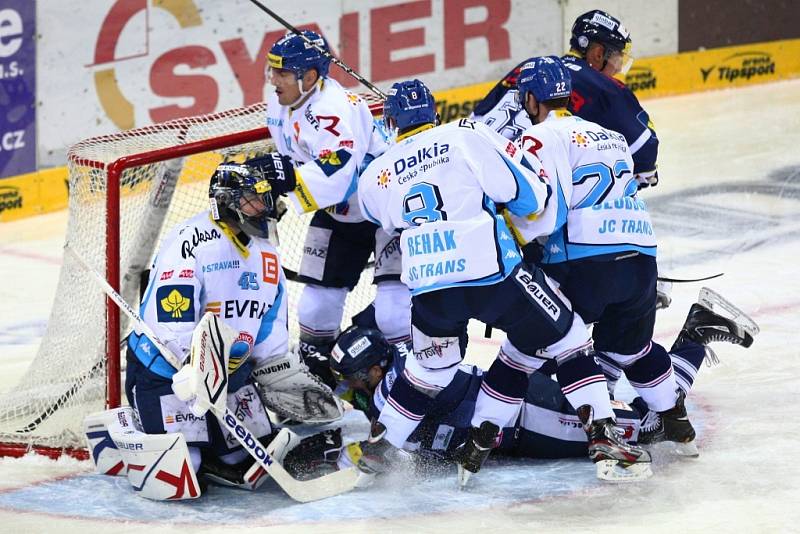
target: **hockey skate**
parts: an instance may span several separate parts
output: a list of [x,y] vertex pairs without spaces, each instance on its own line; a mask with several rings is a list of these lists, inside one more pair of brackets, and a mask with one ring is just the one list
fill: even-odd
[[467,441],[460,448],[457,453],[458,465],[458,473],[459,487],[464,487],[472,473],[477,473],[490,454],[492,448],[495,447],[500,431],[499,427],[490,421],[483,421],[479,427],[471,427]]
[[597,477],[603,480],[618,482],[636,481],[648,478],[652,475],[650,454],[642,448],[625,443],[615,426],[611,418],[593,420],[593,408],[587,404],[577,408],[577,414],[583,425],[584,430],[587,434],[589,445],[589,457],[595,464]]
[[709,365],[719,363],[718,355],[707,345],[712,342],[727,342],[747,348],[752,345],[754,336],[758,334],[759,328],[753,320],[737,307],[709,288],[702,288],[697,303],[693,304],[689,311],[685,322],[675,342],[675,347],[681,344],[687,339],[704,346],[706,351],[706,360]]
[[694,441],[696,434],[689,420],[685,406],[685,393],[680,389],[674,408],[662,412],[648,411],[641,424],[638,439],[639,444],[647,445],[667,441],[674,443],[676,452],[681,455],[691,457],[697,457],[699,453]]

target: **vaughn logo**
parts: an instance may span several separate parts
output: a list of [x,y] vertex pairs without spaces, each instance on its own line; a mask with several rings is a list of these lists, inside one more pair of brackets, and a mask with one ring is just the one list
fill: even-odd
[[708,68],[700,68],[704,83],[710,80],[733,82],[738,79],[743,79],[748,80],[754,77],[761,77],[775,74],[776,63],[770,54],[762,52],[753,51],[751,52],[743,52],[732,55],[726,58],[719,65],[713,65]]
[[651,68],[644,66],[632,66],[625,78],[625,82],[629,89],[634,92],[639,91],[656,89],[657,83],[657,79]]

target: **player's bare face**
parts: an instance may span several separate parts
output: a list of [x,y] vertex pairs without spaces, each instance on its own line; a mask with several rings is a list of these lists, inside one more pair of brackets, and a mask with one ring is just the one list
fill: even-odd
[[290,70],[275,68],[269,70],[270,78],[270,83],[275,87],[275,91],[280,105],[285,106],[292,105],[300,98],[301,94],[297,79],[294,73]]
[[620,52],[612,52],[609,56],[604,66],[601,71],[602,73],[608,75],[606,76],[612,77],[620,73],[622,70],[624,59],[624,55]]

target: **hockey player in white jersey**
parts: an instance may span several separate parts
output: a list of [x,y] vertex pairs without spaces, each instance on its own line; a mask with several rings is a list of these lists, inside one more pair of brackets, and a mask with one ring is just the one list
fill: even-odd
[[[308,373],[297,355],[288,351],[286,282],[276,248],[270,241],[270,221],[276,216],[270,187],[257,168],[242,164],[224,163],[217,168],[208,187],[211,207],[174,228],[165,238],[152,265],[140,309],[141,319],[171,354],[162,354],[140,325],[135,326],[127,341],[126,393],[129,404],[134,408],[140,437],[131,447],[147,448],[149,435],[183,435],[190,460],[179,460],[184,466],[175,482],[178,491],[171,498],[199,497],[199,489],[190,483],[187,491],[182,485],[198,471],[201,480],[223,480],[232,485],[253,486],[242,477],[254,462],[236,441],[210,414],[195,417],[188,402],[181,401],[173,392],[173,378],[188,358],[194,331],[207,311],[213,313],[231,334],[226,351],[228,370],[220,369],[215,376],[227,378],[227,405],[258,438],[269,439],[273,430],[263,405],[277,409],[276,402],[286,401],[292,407],[311,405],[305,401],[312,396],[319,413],[292,414],[298,419],[334,420],[341,416],[341,405],[327,386]],[[153,489],[158,477],[145,478],[133,487],[152,499],[164,493]],[[128,470],[146,471],[154,466],[128,466]],[[132,432],[134,425],[127,421],[125,432]]]
[[[623,135],[572,115],[566,109],[571,89],[570,72],[558,57],[532,57],[521,67],[517,82],[518,96],[533,125],[520,134],[518,141],[522,149],[537,156],[560,193],[557,197],[568,206],[566,217],[559,217],[556,231],[542,242],[541,266],[553,278],[584,320],[593,324],[594,348],[603,370],[623,369],[630,383],[652,411],[660,414],[667,429],[646,428],[639,437],[639,443],[651,443],[661,438],[681,443],[691,443],[696,435],[686,414],[683,391],[678,389],[671,359],[664,347],[652,340],[656,306],[656,240],[646,203],[636,196],[637,187],[630,150]],[[538,220],[530,221],[511,215],[512,227],[523,245],[535,240],[540,234]],[[677,350],[679,356],[687,351],[695,352],[700,346],[682,343]],[[730,340],[748,347],[749,343],[743,336]],[[707,316],[713,312],[706,310],[704,321],[720,321]]]
[[543,170],[537,158],[527,157],[512,144],[482,124],[467,120],[436,127],[435,103],[429,89],[418,80],[394,84],[384,105],[384,119],[391,129],[398,129],[397,143],[369,165],[359,180],[360,201],[366,216],[382,225],[387,232],[401,231],[402,279],[412,291],[412,338],[414,357],[409,359],[403,374],[396,380],[368,440],[372,450],[366,458],[375,458],[374,449],[400,448],[426,414],[439,393],[451,382],[466,351],[468,320],[473,317],[507,332],[507,338],[483,381],[472,420],[471,436],[461,453],[461,481],[478,470],[497,440],[500,430],[516,416],[528,383],[528,375],[550,358],[558,362],[557,378],[567,398],[583,415],[589,433],[591,458],[649,472],[649,454],[622,442],[613,427],[613,414],[601,371],[588,352],[590,345],[586,326],[540,269],[522,265],[519,250],[496,206],[500,204],[520,218],[543,213],[555,192],[540,175]]
[[[400,259],[396,240],[362,217],[357,200],[356,189],[358,173],[371,159],[384,151],[387,145],[366,104],[358,95],[344,90],[338,82],[328,76],[330,60],[296,34],[289,34],[276,42],[269,52],[269,77],[276,91],[268,98],[267,124],[278,152],[259,160],[276,193],[286,193],[297,213],[314,212],[306,237],[299,279],[305,285],[298,307],[301,349],[304,355],[319,353],[327,354],[339,331],[346,296],[355,286],[371,254],[375,254],[376,318],[380,328],[388,338],[397,341],[410,338],[410,296],[406,287],[399,282]],[[313,370],[331,379],[327,363],[308,360]],[[327,50],[327,42],[315,32],[303,31],[304,36]]]

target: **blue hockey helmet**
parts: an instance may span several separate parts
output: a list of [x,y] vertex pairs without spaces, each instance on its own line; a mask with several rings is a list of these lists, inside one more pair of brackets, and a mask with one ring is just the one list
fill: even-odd
[[623,25],[620,20],[601,10],[593,10],[579,16],[573,24],[571,32],[570,46],[581,54],[585,54],[591,42],[597,42],[617,52],[630,52],[631,37],[628,31]]
[[538,102],[545,102],[570,96],[571,90],[571,76],[561,59],[555,56],[532,57],[522,65],[517,80],[517,85],[519,102],[523,107],[527,93],[532,93]]
[[[291,70],[299,80],[310,68],[316,69],[320,77],[325,77],[328,73],[331,59],[298,35],[293,33],[288,33],[274,44],[268,54],[268,63],[270,68]],[[310,30],[302,30],[302,35],[315,44],[330,54],[330,49],[326,40],[320,35]]]
[[388,91],[383,110],[384,122],[389,129],[397,128],[402,131],[412,127],[427,124],[437,124],[437,113],[434,99],[428,87],[418,79],[395,83]]
[[275,205],[271,192],[272,188],[258,167],[234,163],[221,163],[216,169],[210,181],[209,194],[212,218],[235,225],[249,236],[269,238],[269,219],[275,218]]
[[374,365],[378,365],[384,368],[388,367],[397,353],[397,349],[387,341],[383,334],[377,329],[353,325],[340,334],[331,351],[330,366],[333,371],[343,377],[353,377],[365,379],[368,371]]

